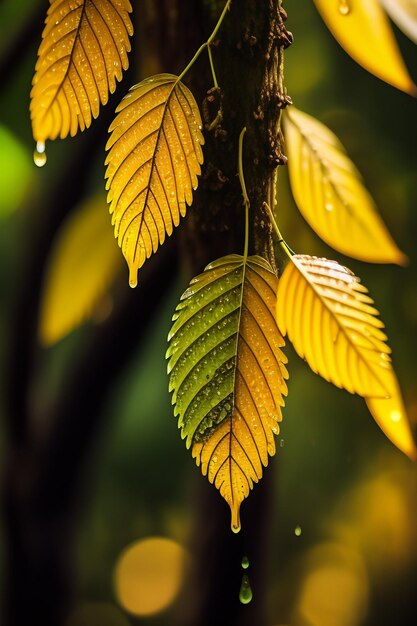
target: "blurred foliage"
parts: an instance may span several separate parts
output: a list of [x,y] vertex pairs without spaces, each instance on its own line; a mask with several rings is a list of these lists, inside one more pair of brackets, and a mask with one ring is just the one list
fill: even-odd
[[[387,626],[410,623],[415,610],[417,481],[414,465],[391,445],[369,416],[362,401],[321,381],[288,347],[290,382],[277,456],[269,469],[277,473],[269,559],[268,613],[271,626]],[[285,168],[279,173],[278,212],[280,227],[291,247],[299,252],[335,257],[360,275],[383,314],[406,404],[414,424],[417,420],[417,395],[415,379],[417,332],[417,228],[416,191],[417,151],[416,101],[372,77],[353,62],[331,36],[310,0],[285,2],[295,42],[286,52],[286,85],[295,105],[326,123],[337,134],[362,173],[395,240],[411,259],[407,268],[373,266],[345,259],[320,242],[301,217],[290,195]],[[151,619],[124,615],[117,604],[112,575],[121,554],[127,545],[150,536],[166,537],[186,547],[189,541],[194,496],[202,481],[178,437],[167,388],[164,355],[171,315],[185,282],[179,278],[175,285],[165,285],[165,304],[156,312],[148,338],[113,390],[106,411],[105,426],[89,460],[86,494],[78,537],[77,608],[67,626],[148,624],[170,626],[181,603],[187,600],[185,591],[167,611]],[[32,42],[18,58],[3,84],[0,102],[1,229],[0,236],[0,344],[6,345],[11,290],[25,272],[25,242],[30,241],[31,213],[47,195],[57,174],[73,158],[82,141],[79,137],[48,147],[48,164],[41,172],[29,165],[34,150],[28,108],[31,79],[35,62],[37,42]],[[85,327],[42,354],[32,397],[40,417],[65,375],[70,361],[81,347],[90,327]],[[0,61],[22,25],[21,15],[35,2],[4,0],[0,7],[1,40]],[[85,194],[102,190],[104,152],[89,163]],[[399,44],[413,79],[417,80],[416,47],[396,29]],[[5,452],[3,420],[0,426],[0,452]],[[2,358],[0,377],[8,366]],[[17,184],[10,177],[19,171]]]

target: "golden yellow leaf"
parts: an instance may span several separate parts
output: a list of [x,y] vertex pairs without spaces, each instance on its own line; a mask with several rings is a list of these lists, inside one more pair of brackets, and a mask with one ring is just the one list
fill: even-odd
[[89,199],[70,215],[58,233],[51,252],[44,281],[41,303],[40,325],[39,334],[43,345],[51,345],[63,338],[85,320],[93,311],[95,306],[105,293],[107,288],[114,279],[120,267],[120,258],[117,246],[109,228],[105,197],[100,196]]
[[410,77],[402,58],[388,19],[385,14],[379,0],[314,0],[318,10],[330,30],[339,43],[351,57],[371,73],[397,88],[410,94],[416,95],[417,88]]
[[291,188],[298,207],[309,224],[324,241],[340,252],[363,261],[378,263],[393,263],[404,264],[408,258],[398,249],[378,213],[373,200],[363,184],[359,173],[336,136],[325,126],[314,118],[293,107],[286,110],[284,121],[284,128]]
[[415,453],[415,446],[394,373],[391,366],[390,349],[386,343],[386,336],[382,330],[383,324],[380,320],[366,289],[352,272],[335,261],[304,255],[293,255],[278,284],[277,307],[277,323],[283,335],[287,334],[298,354],[305,359],[313,371],[337,386],[364,397],[375,419],[390,440],[403,451],[411,456]]
[[181,217],[185,215],[187,206],[192,204],[193,191],[197,188],[203,158],[201,145],[205,142],[201,132],[201,119],[197,105],[189,89],[171,74],[162,74],[147,79],[133,87],[123,99],[116,110],[118,114],[108,130],[112,133],[107,145],[106,172],[108,195],[116,237],[128,264],[130,272],[130,284],[133,288],[137,283],[137,271],[179,223]]
[[167,352],[170,389],[181,433],[203,473],[217,488],[230,507],[232,518],[232,530],[237,533],[240,528],[240,506],[262,474],[262,467],[268,464],[268,456],[275,453],[274,433],[279,433],[278,422],[282,420],[281,409],[287,390],[285,379],[289,377],[285,365],[287,360],[281,349],[285,345],[275,320],[276,294],[278,279],[267,262],[258,256],[246,257],[231,255],[222,258],[209,265],[202,274],[193,279],[184,294],[173,318],[174,323],[169,336],[170,344]]
[[387,384],[389,387],[390,398],[365,398],[369,410],[380,427],[387,437],[401,450],[413,460],[417,459],[417,451],[413,436],[410,429],[409,420],[406,411],[397,379],[393,370],[387,377]]
[[129,0],[51,0],[39,50],[33,81],[30,106],[33,134],[36,141],[42,144],[48,139],[63,138],[70,134],[74,136],[78,130],[88,128],[99,113],[100,103],[107,104],[108,94],[115,92],[116,82],[122,79],[122,70],[128,67],[128,53],[130,49],[129,35],[133,35],[133,28],[129,15],[132,10]]
[[417,43],[417,4],[416,0],[381,0],[382,4],[391,18],[396,24],[413,42]]

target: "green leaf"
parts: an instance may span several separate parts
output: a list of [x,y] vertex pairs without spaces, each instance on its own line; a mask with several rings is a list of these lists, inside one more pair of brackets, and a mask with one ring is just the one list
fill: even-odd
[[233,531],[240,530],[239,508],[252,487],[262,476],[262,467],[268,464],[268,456],[275,453],[274,433],[279,433],[278,423],[282,418],[283,395],[287,393],[285,379],[289,377],[285,365],[287,360],[281,349],[285,345],[275,321],[276,294],[278,279],[267,262],[258,256],[246,258],[231,254],[207,266],[204,272],[192,280],[174,314],[174,323],[168,338],[170,342],[167,354],[173,405],[181,433],[203,473],[216,486],[231,508]]

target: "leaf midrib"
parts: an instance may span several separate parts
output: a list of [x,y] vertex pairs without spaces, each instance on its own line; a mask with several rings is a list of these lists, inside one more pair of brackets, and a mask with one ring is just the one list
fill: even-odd
[[[69,55],[68,65],[65,71],[64,77],[62,79],[58,87],[54,96],[48,106],[43,115],[43,120],[48,115],[53,105],[62,89],[65,82],[69,74],[70,68],[72,64],[75,50],[82,26],[82,24],[85,14],[86,9],[86,5],[89,0],[83,0],[82,5],[72,10],[75,11],[81,8],[81,13],[80,17],[79,22],[75,30],[74,42]],[[65,15],[65,19],[72,11],[71,11]]]
[[[133,262],[135,262],[138,248],[139,239],[144,218],[145,211],[149,210],[148,205],[148,201],[154,170],[156,163],[157,151],[164,122],[171,98],[179,81],[178,76],[174,82],[165,103],[158,132],[155,143],[155,147],[151,159],[151,166],[148,180],[147,189],[142,212],[140,214],[140,219],[136,237],[134,258],[133,256]],[[169,148],[168,150],[172,165],[175,184],[177,186],[174,167]],[[169,210],[171,214],[171,211],[168,203]],[[169,80],[164,83],[167,84]],[[168,140],[167,143],[168,148]]]
[[[287,120],[295,127],[297,131],[309,147],[310,153],[319,165],[321,170],[327,178],[335,196],[340,203],[344,208],[350,217],[355,219],[362,230],[364,232],[368,235],[372,236],[372,234],[366,226],[359,214],[352,204],[348,203],[345,198],[343,198],[336,183],[334,182],[332,173],[330,169],[318,155],[318,150],[314,148],[312,143],[308,136],[294,120],[287,113]],[[363,185],[359,173],[358,171],[356,176],[352,175],[355,181],[363,187]],[[339,169],[341,169],[347,173],[352,173],[346,169],[339,166]],[[321,186],[323,190],[323,177],[321,181]],[[343,152],[345,158],[348,158],[345,152]],[[329,238],[326,233],[326,240]]]
[[[302,264],[293,257],[291,261],[293,265],[305,279],[310,287],[312,288],[315,294],[319,299],[324,307],[329,313],[334,320],[340,332],[347,337],[349,344],[353,349],[367,368],[376,379],[382,388],[388,393],[389,391],[386,386],[386,385],[381,382],[380,378],[369,365],[366,359],[364,359],[363,355],[356,345],[352,341],[348,333],[347,334],[345,328],[341,323],[337,314],[327,305],[326,300],[315,288],[315,284],[309,277],[307,270],[305,270]],[[377,398],[381,396],[365,396],[368,397],[373,397]]]

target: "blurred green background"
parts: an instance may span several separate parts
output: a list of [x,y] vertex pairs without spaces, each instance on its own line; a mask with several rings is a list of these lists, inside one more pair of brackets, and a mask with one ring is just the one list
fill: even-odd
[[[387,441],[368,413],[364,402],[321,381],[288,347],[290,382],[277,454],[268,471],[277,474],[273,483],[270,544],[268,548],[267,611],[269,626],[379,626],[410,623],[416,613],[417,535],[417,480],[415,466]],[[155,309],[146,336],[110,390],[85,468],[85,492],[77,514],[75,590],[76,603],[68,624],[132,625],[146,624],[161,626],[179,623],[188,591],[182,584],[194,555],[189,541],[193,531],[195,495],[204,481],[178,435],[167,388],[164,356],[171,315],[186,284],[180,273],[168,283],[154,286],[163,295]],[[410,259],[409,267],[373,266],[340,257],[318,239],[303,220],[293,202],[284,167],[279,176],[277,215],[283,235],[295,251],[338,259],[360,276],[375,300],[387,328],[395,366],[411,421],[417,421],[416,349],[417,341],[417,219],[416,202],[417,142],[417,101],[380,81],[355,64],[331,37],[310,0],[294,0],[285,3],[295,41],[286,53],[285,78],[288,91],[297,107],[319,118],[337,134],[360,171],[397,243]],[[33,143],[28,109],[30,87],[42,23],[36,28],[38,34],[14,51],[14,43],[47,3],[25,0],[3,0],[0,5],[0,61],[4,76],[1,82],[0,121],[0,336],[2,348],[1,378],[7,381],[8,349],[13,341],[12,324],[16,286],[24,282],[33,221],[30,213],[51,195],[54,184],[82,149],[82,137],[48,144],[48,163],[41,171],[32,163]],[[88,323],[54,346],[39,350],[29,396],[33,406],[33,430],[48,428],[42,421],[94,326]],[[156,563],[160,552],[161,570],[151,571],[143,559],[123,572],[120,558],[126,547],[154,536],[168,538],[176,544],[156,543],[152,548]],[[83,183],[83,195],[95,194],[103,188],[105,131],[97,140]],[[417,47],[393,27],[412,77],[417,81]],[[6,407],[1,403],[0,448],[3,461],[8,460],[10,437]],[[123,589],[137,579],[135,615],[122,609]],[[0,558],[5,554],[7,537],[3,531]],[[114,104],[130,83],[123,83]],[[127,269],[119,279],[127,284]],[[243,505],[243,509],[251,507],[251,497]],[[249,574],[258,564],[251,561]],[[133,53],[142,53],[139,43]]]

